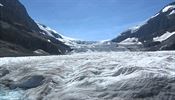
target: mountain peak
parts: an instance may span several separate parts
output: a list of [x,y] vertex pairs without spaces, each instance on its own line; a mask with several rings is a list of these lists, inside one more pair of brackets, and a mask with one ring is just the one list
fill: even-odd
[[[175,2],[173,2],[166,6],[159,12],[153,16],[143,24],[132,28],[127,31],[120,33],[122,34],[111,41],[119,43],[125,40],[127,40],[133,38],[138,38],[138,41],[142,43],[147,49],[148,50],[152,50],[169,49],[175,49],[175,39],[172,37],[175,37],[174,33],[175,31]],[[159,36],[160,37],[162,41],[154,41],[154,39],[157,40]],[[163,40],[162,38],[163,36]]]
[[172,3],[163,8],[162,11],[164,13],[169,11],[175,9],[175,2]]

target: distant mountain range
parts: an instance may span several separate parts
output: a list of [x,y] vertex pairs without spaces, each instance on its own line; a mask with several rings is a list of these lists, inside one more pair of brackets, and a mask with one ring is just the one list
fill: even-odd
[[141,44],[143,45],[145,50],[175,50],[175,2],[173,2],[166,6],[162,9],[155,15],[153,16],[143,24],[138,26],[136,26],[127,30],[127,31],[121,33],[121,35],[111,40],[113,42],[121,43],[126,44],[130,44],[134,43],[137,44]]

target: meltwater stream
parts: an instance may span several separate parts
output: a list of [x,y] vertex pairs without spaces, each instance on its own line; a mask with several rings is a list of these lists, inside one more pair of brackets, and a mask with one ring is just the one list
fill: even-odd
[[22,99],[23,97],[23,91],[18,89],[14,90],[10,90],[6,88],[0,86],[0,100],[24,100]]

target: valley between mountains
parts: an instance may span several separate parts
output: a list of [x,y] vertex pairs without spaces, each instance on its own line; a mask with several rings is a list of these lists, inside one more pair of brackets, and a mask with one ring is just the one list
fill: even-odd
[[104,41],[85,41],[71,38],[65,36],[46,25],[36,21],[31,18],[23,4],[18,0],[0,0],[0,100],[175,100],[175,2],[170,3],[161,9],[154,15],[147,20],[141,25],[129,28],[128,30],[122,32],[117,36],[112,39]]

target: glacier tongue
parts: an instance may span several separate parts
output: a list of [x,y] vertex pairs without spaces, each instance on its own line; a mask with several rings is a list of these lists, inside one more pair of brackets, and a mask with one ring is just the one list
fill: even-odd
[[22,84],[21,80],[28,80],[24,77],[39,75],[45,77],[43,83],[39,86],[25,90],[25,99],[34,100],[40,99],[47,100],[111,100],[171,100],[175,99],[175,51],[159,51],[157,52],[100,52],[82,53],[69,55],[55,56],[31,57],[4,58],[0,58],[0,67],[8,69],[10,73],[0,78],[0,83],[6,80],[11,80],[11,84]]

